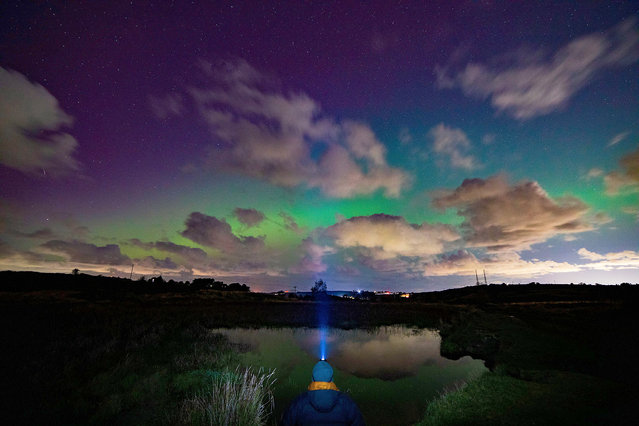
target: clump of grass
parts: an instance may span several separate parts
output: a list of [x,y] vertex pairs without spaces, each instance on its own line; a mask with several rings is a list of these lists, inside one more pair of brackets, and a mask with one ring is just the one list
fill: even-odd
[[241,369],[239,366],[235,371],[212,376],[210,381],[206,384],[196,393],[183,401],[178,421],[185,424],[234,425],[265,425],[273,409],[274,403],[272,388],[275,381],[274,376],[275,371],[265,372],[261,370],[255,372],[248,368]]

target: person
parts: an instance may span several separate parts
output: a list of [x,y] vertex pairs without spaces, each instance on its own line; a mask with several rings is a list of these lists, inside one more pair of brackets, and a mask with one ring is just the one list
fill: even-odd
[[279,424],[283,426],[296,425],[364,425],[364,419],[356,403],[347,395],[339,390],[333,381],[333,370],[329,363],[323,360],[315,365],[312,371],[312,381],[305,392],[292,401],[283,416]]

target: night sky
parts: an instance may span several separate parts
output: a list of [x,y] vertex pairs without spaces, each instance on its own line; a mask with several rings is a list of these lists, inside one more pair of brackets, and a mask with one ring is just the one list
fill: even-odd
[[323,278],[334,291],[356,289],[424,291],[475,284],[475,271],[486,271],[489,282],[611,283],[639,282],[639,2],[508,2],[451,0],[439,2],[194,2],[103,2],[3,2],[0,6],[0,269],[69,272],[75,268],[86,273],[127,277],[154,276],[183,280],[206,277],[249,284],[256,291],[308,290],[315,279]]

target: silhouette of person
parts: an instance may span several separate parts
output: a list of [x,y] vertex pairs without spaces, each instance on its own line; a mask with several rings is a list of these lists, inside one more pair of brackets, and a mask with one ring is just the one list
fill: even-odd
[[333,381],[333,370],[329,363],[322,360],[315,365],[312,372],[312,381],[308,387],[308,391],[304,392],[291,402],[279,424],[283,426],[296,425],[365,425],[361,412],[355,402],[347,395],[339,390]]

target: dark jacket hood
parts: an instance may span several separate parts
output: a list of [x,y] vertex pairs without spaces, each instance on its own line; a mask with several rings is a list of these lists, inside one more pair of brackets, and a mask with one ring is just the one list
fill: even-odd
[[319,412],[330,412],[335,406],[337,402],[339,396],[339,392],[334,390],[315,390],[308,392],[310,404]]

